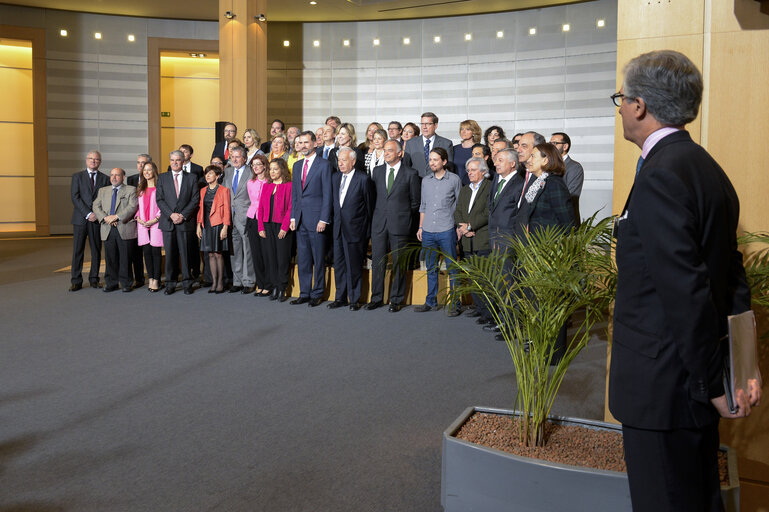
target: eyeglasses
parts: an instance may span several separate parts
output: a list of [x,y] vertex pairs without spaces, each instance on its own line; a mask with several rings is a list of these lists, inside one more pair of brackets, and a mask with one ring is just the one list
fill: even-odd
[[563,141],[551,141],[550,144],[555,145],[561,145],[566,143]]
[[623,94],[623,93],[618,92],[614,94],[610,96],[610,97],[612,101],[616,107],[620,107],[621,106],[622,98],[626,98],[631,100],[636,99],[631,97],[630,97]]
[[436,123],[430,122],[423,122],[419,124],[422,126],[428,126],[433,125]]

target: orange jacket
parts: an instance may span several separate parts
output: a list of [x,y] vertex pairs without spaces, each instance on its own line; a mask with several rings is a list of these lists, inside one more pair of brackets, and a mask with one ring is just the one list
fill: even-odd
[[[219,185],[214,198],[210,213],[210,224],[213,226],[224,224],[229,226],[232,224],[231,220],[232,208],[231,210],[230,190],[222,185]],[[208,185],[200,190],[200,201],[197,220],[198,224],[204,225],[204,199]]]

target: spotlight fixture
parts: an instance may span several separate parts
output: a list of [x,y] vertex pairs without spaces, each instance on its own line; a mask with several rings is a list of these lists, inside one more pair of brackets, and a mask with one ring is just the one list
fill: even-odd
[[312,5],[317,5],[317,1],[313,0],[309,2],[311,6]]
[[410,38],[408,37],[404,37],[403,40],[403,44],[406,45],[410,45]]
[[201,58],[205,58],[206,56],[206,54],[202,53],[198,53],[198,57]]
[[135,40],[135,36],[133,34],[129,34],[127,37],[127,40],[130,42],[134,42]]
[[536,27],[533,27],[529,28],[529,35],[535,35],[537,30]]
[[375,46],[379,46],[380,44],[380,40],[378,38],[374,38],[376,39],[373,39],[373,45]]
[[61,29],[60,32],[60,36],[65,37],[69,36],[68,35],[68,31],[65,29]]
[[228,10],[224,13],[224,17],[227,19],[232,19],[236,17],[236,16],[233,12]]
[[95,39],[99,40],[102,39],[102,34],[99,32],[95,32],[94,35]]
[[465,41],[471,41],[472,39],[472,34],[470,33],[466,33],[464,37]]
[[349,39],[345,39],[344,41],[343,39],[343,44],[345,47],[349,47],[350,45],[350,41]]
[[289,47],[290,45],[290,41],[288,40],[284,40],[283,42],[283,46],[285,47]]
[[434,36],[434,43],[440,43],[441,41],[441,36]]
[[315,47],[319,47],[320,45],[320,41],[318,40],[314,40],[313,42],[313,46]]
[[563,24],[562,29],[563,32],[567,32],[570,31],[570,24],[566,23],[568,24]]
[[605,25],[605,20],[603,19],[598,19],[596,24],[598,28],[603,28]]
[[266,20],[266,18],[264,14],[260,14],[259,16],[255,16],[255,20],[256,19],[260,22],[265,22]]
[[503,38],[504,38],[504,31],[497,31],[496,37],[500,39]]
[[190,55],[190,56],[194,58],[197,58],[197,53],[192,52],[188,54]]

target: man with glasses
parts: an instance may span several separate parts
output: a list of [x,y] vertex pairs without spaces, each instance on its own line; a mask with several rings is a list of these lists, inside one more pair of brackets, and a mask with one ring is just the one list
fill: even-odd
[[571,139],[565,132],[556,132],[551,135],[550,143],[554,145],[559,151],[563,159],[565,166],[565,173],[564,177],[565,183],[569,191],[575,211],[575,218],[579,221],[580,217],[579,212],[579,199],[583,185],[584,179],[584,171],[582,165],[578,162],[569,157],[569,153],[571,146]]
[[412,138],[407,141],[405,151],[411,162],[411,167],[417,171],[420,178],[422,178],[430,172],[428,166],[429,154],[435,147],[444,149],[448,152],[449,161],[453,161],[453,144],[451,140],[436,134],[436,130],[438,125],[438,118],[433,112],[426,112],[421,115],[421,136]]
[[217,156],[226,162],[229,157],[229,152],[228,147],[230,142],[236,138],[237,134],[237,126],[233,123],[228,123],[224,125],[223,134],[223,140],[216,143],[211,156],[212,159]]

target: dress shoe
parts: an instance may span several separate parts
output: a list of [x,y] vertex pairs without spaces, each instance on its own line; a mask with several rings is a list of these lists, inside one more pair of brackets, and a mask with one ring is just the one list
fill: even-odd
[[324,299],[320,298],[311,298],[309,302],[309,307],[316,307],[322,303]]
[[362,307],[360,303],[353,303],[355,304],[350,304],[349,309],[353,311],[357,311],[361,309],[361,307]]
[[497,333],[501,331],[501,327],[500,326],[496,324],[491,323],[483,327],[483,331],[488,332]]
[[348,305],[348,302],[346,301],[335,300],[326,306],[330,309],[335,309]]
[[390,304],[390,305],[388,309],[389,312],[396,313],[400,311],[402,309],[402,305],[400,304]]
[[414,311],[419,313],[432,311],[433,310],[437,309],[437,306],[430,306],[426,304],[422,304],[424,305],[415,306]]
[[229,293],[235,293],[239,292],[243,290],[243,286],[239,286],[235,285],[237,286],[233,286],[229,289]]
[[495,340],[498,341],[505,341],[503,334],[499,333],[495,335]]
[[480,317],[480,312],[478,312],[478,310],[474,308],[475,309],[470,310],[466,313],[465,314],[466,317],[474,318],[476,317]]
[[118,285],[106,286],[105,284],[105,286],[103,289],[104,292],[112,292],[118,289]]
[[279,292],[278,297],[279,302],[284,302],[288,300],[289,296],[287,292]]
[[184,288],[184,294],[186,295],[190,295],[193,293],[193,289],[192,286],[189,286]]
[[460,315],[461,313],[462,312],[458,309],[460,308],[452,308],[447,312],[447,316],[450,317],[456,317]]
[[273,301],[277,300],[280,298],[281,294],[278,288],[274,288],[276,289],[273,289],[269,296],[270,300]]
[[475,322],[480,325],[486,325],[492,323],[492,320],[493,319],[480,317]]
[[134,289],[130,286],[125,286],[122,288],[122,292],[127,293],[132,291]]
[[175,286],[166,286],[164,293],[166,295],[170,295],[174,293],[175,293]]
[[72,284],[68,290],[70,292],[74,292],[79,290],[82,289],[82,284]]
[[363,307],[367,310],[374,310],[385,305],[382,301],[377,301],[375,302],[370,302]]
[[243,287],[241,291],[242,294],[249,294],[253,293],[255,288],[253,287]]
[[90,281],[90,287],[93,288],[101,288],[99,281]]
[[303,297],[302,296],[290,301],[291,306],[292,305],[298,305],[310,302],[310,298],[308,297]]

